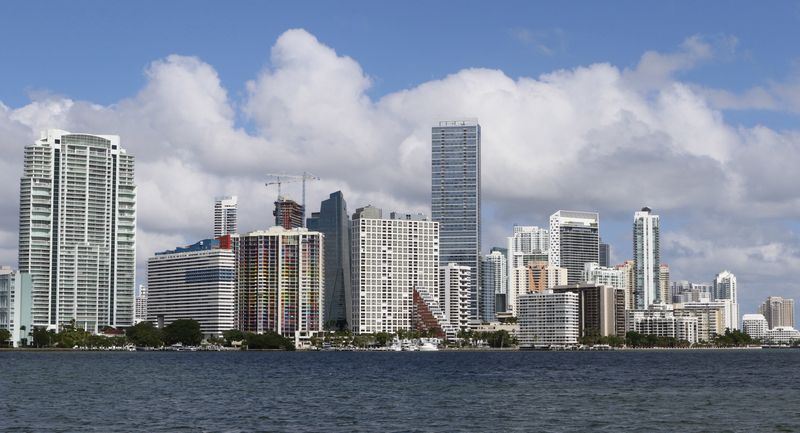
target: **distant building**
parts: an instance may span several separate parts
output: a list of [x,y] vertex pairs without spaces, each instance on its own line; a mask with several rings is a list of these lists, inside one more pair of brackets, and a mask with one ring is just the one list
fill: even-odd
[[768,324],[768,328],[785,327],[794,327],[794,300],[780,297],[769,296],[760,306],[758,312],[764,316]]
[[548,289],[558,286],[567,284],[568,278],[568,273],[567,269],[550,264],[545,261],[531,261],[526,265],[527,273],[527,287],[524,293],[537,292],[541,293]]
[[341,190],[330,194],[329,198],[321,202],[320,211],[313,213],[311,218],[307,218],[307,225],[309,230],[321,232],[324,236],[325,256],[324,315],[326,324],[338,329],[350,329],[350,322],[352,314],[352,288],[350,258],[350,220],[345,201]]
[[662,303],[672,303],[672,299],[670,295],[670,269],[668,264],[661,263],[659,267],[659,298]]
[[560,210],[550,216],[549,237],[549,264],[568,269],[568,284],[576,284],[580,282],[585,263],[599,263],[599,214],[594,212],[566,211]]
[[440,267],[439,298],[439,303],[448,319],[450,324],[460,330],[464,330],[468,328],[470,323],[469,308],[469,300],[471,283],[470,278],[471,273],[469,267],[465,266],[461,266],[456,263],[449,263],[445,266]]
[[507,268],[506,257],[501,251],[492,251],[491,253],[483,256],[482,261],[481,277],[482,279],[481,290],[480,317],[482,322],[492,322],[496,321],[496,302],[498,296],[505,296],[507,288]]
[[288,230],[304,227],[304,207],[291,199],[280,195],[275,203],[275,208],[272,215],[275,217],[275,225],[280,226]]
[[543,293],[528,293],[519,297],[519,313],[518,317],[519,329],[518,339],[520,348],[526,349],[551,346],[563,346],[576,345],[580,336],[579,294],[571,292],[557,293],[547,291]]
[[602,243],[602,239],[599,245],[599,265],[602,267],[610,267],[610,262],[611,250],[610,245],[606,243]]
[[13,315],[14,311],[13,306],[15,283],[17,273],[13,271],[10,267],[4,266],[0,266],[0,329],[3,329],[11,331],[13,328]]
[[690,283],[685,280],[672,282],[670,291],[672,303],[701,302],[711,302],[713,299],[713,286],[705,283]]
[[624,269],[604,267],[596,263],[585,263],[582,281],[589,283],[602,284],[626,291],[628,287],[628,276]]
[[678,303],[674,304],[673,314],[677,317],[695,317],[698,321],[698,340],[703,341],[710,342],[718,335],[724,334],[726,328],[729,323],[728,320],[730,313],[730,302],[717,302],[705,301],[703,302],[694,302]]
[[457,121],[442,121],[432,128],[431,147],[431,206],[432,220],[438,223],[441,242],[440,249],[440,266],[451,262],[470,267],[471,273],[470,306],[470,320],[478,322],[479,305],[478,288],[481,281],[480,272],[481,244],[481,127],[476,120],[459,120]]
[[300,228],[289,230],[280,227],[273,227],[269,229],[230,236],[235,255],[236,287],[234,326],[241,331],[261,333],[272,331],[287,337],[294,337],[297,344],[323,329],[324,246],[322,233]]
[[780,326],[767,330],[765,339],[768,343],[775,344],[794,344],[800,341],[800,331],[799,331],[792,327]]
[[218,197],[215,199],[214,214],[214,238],[217,238],[221,236],[237,233],[238,229],[237,224],[237,214],[238,200],[237,196],[226,196],[224,197]]
[[579,295],[579,329],[581,337],[594,336],[625,336],[625,302],[624,291],[610,286],[592,283],[582,283],[573,285],[557,286],[551,289],[553,293],[562,293],[571,292]]
[[412,329],[422,332],[429,332],[433,331],[437,337],[451,339],[456,337],[458,329],[451,324],[449,319],[442,310],[438,300],[438,295],[432,293],[427,289],[423,287],[416,287],[413,289],[412,312],[412,317],[411,319]]
[[140,285],[138,294],[136,295],[135,302],[135,315],[134,322],[139,323],[147,320],[147,301],[148,297],[146,285]]
[[13,347],[17,347],[28,340],[28,334],[33,330],[31,310],[32,306],[32,284],[30,274],[19,272],[3,265],[0,269],[0,329],[7,329],[11,334],[11,343]]
[[725,270],[716,275],[713,284],[713,295],[715,301],[728,300],[731,302],[730,310],[731,317],[728,321],[730,330],[739,329],[739,317],[738,294],[737,280],[734,274],[726,270]]
[[548,253],[549,237],[548,230],[533,226],[513,226],[513,237],[507,238],[508,248],[508,271],[507,310],[516,316],[516,305],[518,296],[528,292],[530,284],[528,278],[529,274],[528,263],[533,262],[548,261]]
[[635,272],[635,264],[634,260],[628,260],[621,264],[614,267],[623,273],[625,282],[626,310],[632,310],[636,309],[635,281],[636,277]]
[[755,339],[763,340],[766,338],[769,327],[766,318],[761,314],[744,314],[742,321],[743,332],[747,333],[751,337]]
[[634,288],[635,292],[637,309],[647,309],[651,305],[665,302],[661,297],[660,284],[660,276],[659,215],[653,215],[650,208],[644,207],[641,211],[635,212],[633,226],[633,245],[635,276]]
[[673,313],[672,305],[666,304],[652,304],[648,310],[631,310],[627,311],[627,330],[630,332],[635,332],[646,335],[653,335],[661,337],[670,337],[687,341],[692,344],[698,343],[698,319],[695,317],[676,317]]
[[234,254],[229,245],[223,248],[219,239],[205,239],[192,245],[158,253],[147,260],[147,284],[137,301],[137,306],[141,305],[146,312],[146,320],[162,327],[181,319],[192,319],[197,321],[204,336],[213,337],[220,337],[223,332],[234,328],[234,301],[235,269]]
[[412,328],[413,288],[422,287],[432,294],[439,294],[439,223],[416,218],[412,219],[384,219],[381,209],[369,206],[356,210],[352,217],[351,246],[353,316],[351,326],[353,332],[362,334],[383,332],[394,333]]

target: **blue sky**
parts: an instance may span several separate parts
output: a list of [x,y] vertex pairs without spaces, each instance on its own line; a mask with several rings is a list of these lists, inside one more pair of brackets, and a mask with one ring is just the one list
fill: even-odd
[[800,127],[800,2],[701,2],[337,2],[103,2],[0,2],[0,185],[0,263],[14,263],[21,147],[46,127],[120,134],[126,147],[136,155],[139,188],[138,275],[150,253],[206,238],[208,204],[215,195],[239,194],[242,222],[258,229],[269,212],[270,198],[260,185],[264,172],[309,170],[324,178],[309,189],[309,203],[315,203],[341,187],[351,208],[371,203],[391,210],[428,210],[430,123],[441,117],[479,117],[484,131],[484,250],[503,243],[512,223],[545,225],[550,212],[566,209],[600,210],[603,236],[612,243],[615,262],[629,258],[632,212],[647,204],[662,216],[664,230],[662,256],[676,278],[705,281],[727,266],[739,276],[745,313],[768,294],[800,296],[794,273],[800,265],[800,190]]

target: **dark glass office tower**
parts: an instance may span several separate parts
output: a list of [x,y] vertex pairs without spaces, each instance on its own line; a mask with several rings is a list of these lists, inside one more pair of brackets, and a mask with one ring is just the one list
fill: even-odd
[[480,283],[481,199],[481,159],[480,155],[481,129],[476,119],[465,121],[441,121],[439,125],[432,128],[432,185],[431,204],[432,220],[440,223],[440,265],[445,266],[449,263],[457,263],[471,268],[470,310],[469,319],[474,322],[478,320],[479,303],[478,288]]
[[342,192],[338,191],[330,194],[329,199],[322,201],[319,212],[314,212],[311,217],[307,219],[307,229],[324,233],[324,277],[325,281],[323,315],[326,327],[337,329],[350,329],[351,311],[350,245],[349,218]]

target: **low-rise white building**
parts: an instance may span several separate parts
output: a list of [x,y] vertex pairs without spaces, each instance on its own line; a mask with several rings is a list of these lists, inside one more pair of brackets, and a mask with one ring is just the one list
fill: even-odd
[[697,343],[698,339],[698,321],[697,317],[676,317],[670,304],[655,304],[646,310],[631,310],[627,312],[626,326],[628,331],[646,335],[655,335],[661,337],[670,337],[687,341],[692,344]]
[[791,344],[800,341],[800,332],[793,327],[779,326],[767,331],[765,338],[767,342],[774,344]]
[[518,299],[519,310],[518,314],[519,332],[518,337],[520,348],[534,348],[552,346],[578,345],[579,331],[579,295],[573,292],[555,293],[547,291],[543,293],[530,293],[522,295]]
[[761,314],[744,314],[742,322],[743,331],[751,337],[755,339],[765,339],[766,336],[769,329],[767,319]]

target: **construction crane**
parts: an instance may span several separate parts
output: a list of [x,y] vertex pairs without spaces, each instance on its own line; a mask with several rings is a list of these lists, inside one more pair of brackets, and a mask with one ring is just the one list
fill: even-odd
[[276,185],[278,190],[278,200],[280,200],[281,194],[281,185],[287,183],[302,182],[302,196],[303,218],[303,226],[305,226],[306,208],[306,181],[320,180],[320,178],[307,172],[303,172],[303,175],[279,174],[269,173],[266,175],[268,180],[265,184],[266,187]]

